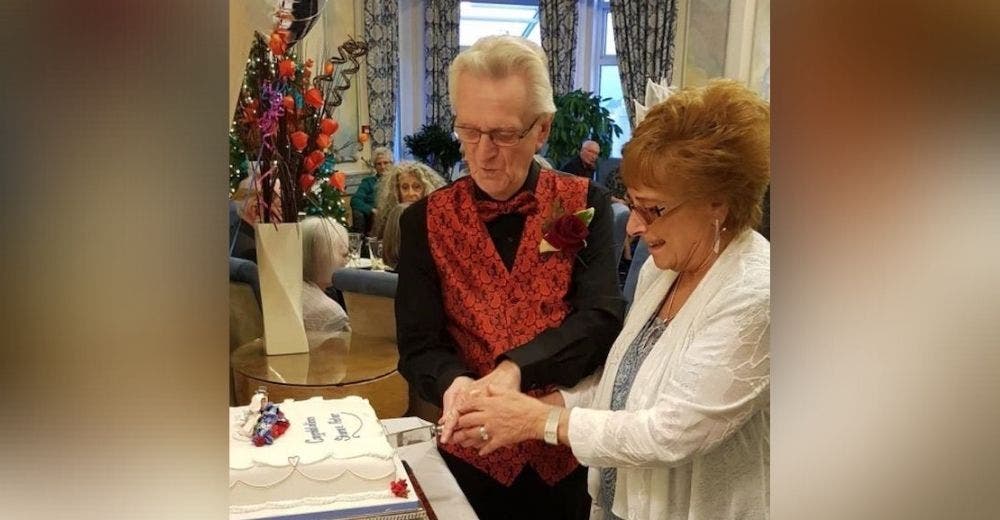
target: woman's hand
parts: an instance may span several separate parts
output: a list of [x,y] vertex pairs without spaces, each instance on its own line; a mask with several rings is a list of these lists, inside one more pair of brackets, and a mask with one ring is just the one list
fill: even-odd
[[[481,456],[489,454],[497,449],[533,439],[543,439],[546,419],[551,406],[520,392],[489,384],[486,395],[470,396],[458,409],[460,416],[458,420],[455,437],[463,446],[477,447]],[[482,438],[482,431],[487,432],[487,439]]]

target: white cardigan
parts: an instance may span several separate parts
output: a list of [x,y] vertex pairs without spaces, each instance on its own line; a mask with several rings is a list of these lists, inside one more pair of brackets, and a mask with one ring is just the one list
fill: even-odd
[[[608,411],[612,388],[623,354],[651,315],[657,311],[677,273],[657,269],[649,257],[639,275],[635,301],[611,350],[599,381],[596,373],[571,389],[562,392],[570,411],[568,437],[572,451],[582,464],[589,466],[589,490],[592,497],[598,497],[601,467],[619,467],[612,512],[627,520],[650,519],[756,519],[769,517],[769,382],[770,278],[768,241],[752,230],[736,237],[722,253],[652,349],[639,370],[623,411]],[[603,519],[603,513],[595,506],[591,518]]]

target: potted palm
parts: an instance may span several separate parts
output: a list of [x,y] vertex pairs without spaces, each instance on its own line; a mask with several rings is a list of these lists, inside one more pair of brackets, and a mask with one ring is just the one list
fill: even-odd
[[613,137],[621,136],[622,130],[610,116],[609,110],[600,104],[611,98],[601,98],[595,94],[578,89],[567,93],[553,96],[557,111],[554,117],[545,156],[557,167],[577,155],[584,140],[594,140],[600,145],[602,158],[607,158],[610,153]]
[[404,142],[410,154],[416,159],[426,164],[437,171],[446,181],[451,182],[451,169],[461,158],[460,143],[453,137],[452,133],[437,123],[423,125],[419,131],[409,136],[404,136]]

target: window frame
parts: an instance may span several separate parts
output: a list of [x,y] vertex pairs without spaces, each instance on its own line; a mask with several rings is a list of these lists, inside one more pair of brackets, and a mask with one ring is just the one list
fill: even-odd
[[[538,0],[464,0],[460,3],[479,4],[488,4],[512,6],[531,7],[535,7],[535,13],[533,18],[529,19],[525,27],[520,36],[527,38],[538,26],[540,22],[540,8]],[[510,22],[508,20],[486,17],[472,17],[466,18],[459,14],[459,39],[461,42],[461,24],[463,20],[478,21],[505,22]],[[459,44],[459,52],[466,50],[471,46]]]

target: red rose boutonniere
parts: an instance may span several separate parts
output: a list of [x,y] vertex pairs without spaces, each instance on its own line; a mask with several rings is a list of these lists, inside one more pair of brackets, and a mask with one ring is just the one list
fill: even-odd
[[594,207],[571,213],[564,213],[561,206],[557,204],[552,213],[552,218],[543,229],[543,238],[539,247],[539,253],[563,251],[574,254],[586,245],[586,238],[589,234],[589,226],[594,214]]

